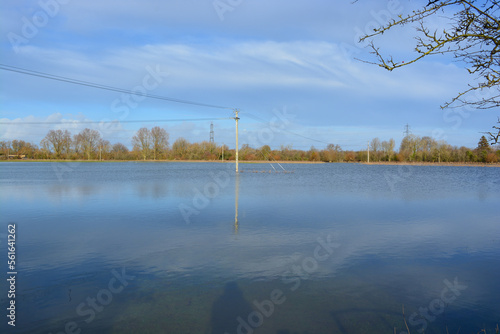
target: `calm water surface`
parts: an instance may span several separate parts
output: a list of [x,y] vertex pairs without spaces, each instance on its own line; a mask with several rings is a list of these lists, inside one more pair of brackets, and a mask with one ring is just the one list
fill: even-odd
[[2,332],[26,333],[390,333],[406,331],[405,316],[411,333],[462,333],[493,332],[500,319],[500,168],[417,166],[406,167],[347,164],[282,165],[290,173],[276,173],[269,164],[240,164],[242,173],[235,175],[233,164],[201,163],[28,163],[0,163],[1,255],[6,259],[7,223],[16,223],[17,239],[16,328],[6,324],[7,286],[3,280],[0,300],[3,310]]

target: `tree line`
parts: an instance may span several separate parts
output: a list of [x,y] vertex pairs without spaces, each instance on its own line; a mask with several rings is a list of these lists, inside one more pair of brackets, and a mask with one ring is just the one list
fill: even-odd
[[[50,130],[38,145],[21,140],[0,141],[0,159],[17,158],[50,160],[54,159],[63,160],[199,160],[211,161],[235,159],[235,150],[225,145],[219,145],[206,141],[192,143],[184,138],[179,138],[170,146],[168,132],[163,128],[157,126],[150,129],[144,127],[138,130],[131,140],[131,150],[123,143],[112,144],[101,136],[99,131],[87,128],[74,135],[67,130]],[[500,161],[500,150],[491,146],[483,135],[475,148],[451,146],[444,140],[436,140],[427,136],[421,137],[411,134],[403,138],[398,151],[394,139],[382,141],[378,138],[372,139],[366,150],[343,150],[339,145],[329,144],[323,149],[312,147],[308,150],[293,149],[291,145],[283,145],[278,149],[272,149],[268,144],[258,148],[253,148],[244,143],[239,150],[239,159],[243,161],[256,161],[260,160],[279,161],[358,162],[370,161],[375,162],[387,161],[406,162],[455,162],[470,163],[475,162],[494,163]]]

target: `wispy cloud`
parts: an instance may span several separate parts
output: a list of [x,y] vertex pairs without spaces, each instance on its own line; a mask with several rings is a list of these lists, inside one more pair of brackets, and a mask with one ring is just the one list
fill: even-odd
[[[288,106],[304,127],[328,127],[343,127],[352,131],[357,127],[375,129],[366,140],[387,128],[396,133],[408,122],[415,126],[442,127],[439,105],[465,88],[467,81],[471,79],[461,65],[437,56],[393,72],[358,61],[354,58],[370,59],[369,52],[356,42],[357,35],[388,16],[388,3],[319,1],[314,7],[305,1],[246,1],[229,13],[224,21],[220,20],[210,1],[129,1],[118,4],[114,1],[86,2],[73,1],[61,7],[58,15],[39,31],[37,35],[14,53],[5,37],[8,32],[20,32],[23,17],[28,17],[40,9],[36,1],[19,2],[8,0],[0,5],[10,16],[0,23],[3,34],[1,47],[5,52],[3,62],[17,66],[101,84],[131,89],[141,83],[147,66],[160,67],[170,74],[153,93],[160,95],[233,107],[263,115],[278,107]],[[0,94],[2,116],[9,119],[34,117],[45,119],[54,113],[82,115],[91,120],[118,119],[110,105],[120,94],[4,72]],[[221,116],[221,112],[150,100],[146,100],[128,115],[128,119],[150,119],[194,117],[201,115]],[[402,58],[408,57],[412,40],[408,35],[414,28],[384,37],[381,45]],[[461,128],[478,127],[490,128],[496,117],[485,114],[474,114],[475,123],[464,122]],[[402,11],[410,10],[417,4],[404,0],[390,2]],[[191,141],[197,140],[194,131],[184,134]],[[443,23],[438,20],[432,24],[439,28]],[[3,137],[14,133],[0,132]],[[300,146],[310,145],[302,140]]]

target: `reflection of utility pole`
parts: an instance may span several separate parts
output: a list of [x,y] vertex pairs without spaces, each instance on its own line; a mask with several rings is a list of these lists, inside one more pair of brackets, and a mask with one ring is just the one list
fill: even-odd
[[238,122],[239,118],[238,116],[239,110],[237,109],[234,110],[235,114],[236,130],[236,148],[235,153],[236,169],[236,173],[240,172],[239,171],[238,161],[239,157],[239,153],[238,136]]
[[238,220],[238,213],[239,195],[239,174],[236,174],[235,183],[235,226],[235,234],[239,233],[238,232],[239,225]]

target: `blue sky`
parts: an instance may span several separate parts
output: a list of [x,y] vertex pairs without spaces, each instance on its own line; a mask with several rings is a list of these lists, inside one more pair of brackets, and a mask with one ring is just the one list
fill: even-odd
[[[187,119],[232,117],[232,107],[240,110],[240,143],[255,146],[269,145],[276,148],[286,144],[298,149],[323,148],[328,143],[340,144],[343,149],[363,149],[374,136],[384,140],[394,138],[399,146],[406,123],[410,125],[413,134],[447,140],[451,145],[475,147],[483,131],[489,131],[499,115],[498,110],[441,110],[439,106],[452,98],[472,80],[463,66],[448,57],[432,57],[392,73],[354,58],[373,60],[366,49],[356,41],[360,33],[407,12],[427,1],[335,1],[191,0],[147,1],[6,0],[1,2],[0,41],[2,55],[0,63],[95,83],[179,99],[223,106],[230,109],[217,109],[128,96],[118,93],[8,72],[0,70],[0,122],[0,140],[24,139],[38,144],[50,129],[69,129],[74,134],[86,127],[98,128],[105,139],[130,145],[130,139],[139,127],[165,126],[172,142],[180,136],[192,141],[209,140],[210,121],[154,123],[122,123],[111,126],[99,124],[78,124],[82,121]],[[412,57],[412,27],[387,34],[377,41],[387,52],[403,60]],[[234,120],[215,120],[215,142],[234,147]],[[445,22],[440,17],[429,20],[430,26],[441,27]],[[71,125],[22,123],[72,121]]]

